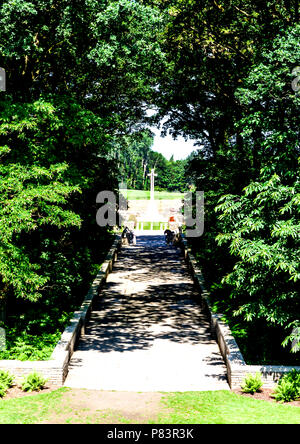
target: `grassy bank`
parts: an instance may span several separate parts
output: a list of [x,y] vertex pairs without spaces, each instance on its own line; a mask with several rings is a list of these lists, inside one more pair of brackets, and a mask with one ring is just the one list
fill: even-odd
[[172,413],[162,414],[159,420],[161,424],[262,424],[300,424],[300,408],[293,406],[283,405],[276,403],[248,398],[229,391],[220,391],[208,392],[197,392],[175,393],[168,394],[163,400],[165,407],[172,410]]
[[[300,407],[291,406],[248,398],[229,391],[222,391],[206,392],[163,393],[159,406],[159,411],[149,415],[145,422],[152,424],[300,424]],[[84,390],[78,391],[67,388],[61,388],[50,393],[33,395],[20,398],[0,400],[0,424],[56,423],[70,423],[126,424],[140,423],[133,420],[131,408],[123,397],[118,410],[111,409],[109,404],[106,408],[99,408],[104,392],[96,392],[96,396],[99,400],[99,405],[95,400],[95,391]]]

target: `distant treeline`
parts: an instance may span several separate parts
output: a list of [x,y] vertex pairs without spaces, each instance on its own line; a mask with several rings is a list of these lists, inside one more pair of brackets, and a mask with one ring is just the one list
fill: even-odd
[[118,162],[117,166],[120,175],[127,184],[128,189],[145,190],[150,190],[150,179],[148,175],[152,169],[155,169],[155,189],[158,191],[175,191],[184,192],[188,190],[191,184],[191,179],[186,173],[188,159],[180,160],[174,160],[173,156],[168,160],[160,153],[153,151],[151,148],[153,144],[153,134],[149,131],[145,130],[140,133],[129,136],[122,140],[123,146],[118,152]]

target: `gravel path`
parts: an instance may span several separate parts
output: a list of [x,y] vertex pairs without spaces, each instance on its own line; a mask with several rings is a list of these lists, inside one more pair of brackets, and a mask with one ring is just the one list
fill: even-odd
[[153,392],[158,391],[192,391],[229,389],[226,377],[226,368],[217,344],[211,336],[208,321],[198,304],[199,296],[196,291],[181,253],[173,247],[167,247],[162,236],[138,236],[136,245],[123,248],[91,315],[85,336],[81,338],[70,362],[69,371],[65,384],[69,387],[104,390],[133,391]]

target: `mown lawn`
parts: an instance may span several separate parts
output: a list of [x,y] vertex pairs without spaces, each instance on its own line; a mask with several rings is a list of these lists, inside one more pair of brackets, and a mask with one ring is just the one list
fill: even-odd
[[44,394],[36,394],[24,397],[11,399],[0,399],[0,424],[28,424],[42,422],[54,411],[59,415],[61,402],[64,394],[69,389],[61,388],[50,393]]
[[[158,416],[153,415],[153,419],[149,418],[147,423],[154,424],[265,424],[300,424],[300,407],[284,405],[257,400],[241,396],[229,391],[217,391],[215,392],[200,392],[164,393],[161,402],[161,411]],[[129,410],[127,417],[125,405],[123,416],[109,408],[100,411],[93,408],[78,408],[78,401],[72,401],[72,389],[66,388],[61,388],[50,393],[5,400],[0,400],[0,424],[56,423],[100,423],[105,424],[120,423],[135,423],[130,416]]]
[[[184,195],[183,193],[175,192],[159,191],[155,191],[155,200],[172,200],[183,199]],[[150,199],[150,191],[136,190],[127,190],[127,199],[130,200],[145,200]]]
[[284,405],[276,403],[248,398],[229,391],[216,391],[198,392],[172,393],[166,395],[163,400],[164,406],[174,411],[172,413],[162,414],[159,419],[159,423],[164,424],[267,424],[300,424],[300,407]]

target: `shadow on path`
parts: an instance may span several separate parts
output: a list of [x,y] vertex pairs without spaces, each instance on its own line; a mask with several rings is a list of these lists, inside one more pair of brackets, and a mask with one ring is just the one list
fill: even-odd
[[[204,372],[212,366],[216,369],[208,370],[210,377],[224,381],[226,371],[216,343],[211,336],[209,323],[199,304],[199,295],[195,288],[180,249],[166,245],[163,236],[138,236],[136,246],[123,247],[114,268],[94,305],[85,336],[81,338],[70,362],[71,373],[88,366],[89,356],[108,365],[108,358],[112,360],[112,367],[123,355],[122,366],[129,366],[133,359],[147,371],[147,360],[158,360],[157,364],[151,363],[154,368],[159,368],[159,363],[163,361],[165,368],[170,360],[170,365],[174,370],[174,363],[179,362],[178,368],[193,367],[196,379],[202,365]],[[143,352],[142,356],[135,353]]]

